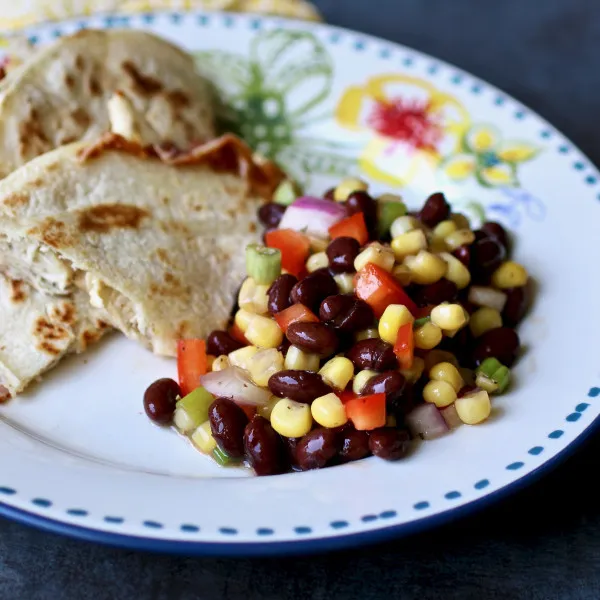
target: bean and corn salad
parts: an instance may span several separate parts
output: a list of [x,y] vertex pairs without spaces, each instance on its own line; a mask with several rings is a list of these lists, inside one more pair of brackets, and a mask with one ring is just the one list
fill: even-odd
[[490,221],[473,231],[464,215],[453,214],[442,192],[430,195],[419,212],[409,212],[399,196],[387,194],[375,199],[361,179],[346,179],[322,198],[300,196],[288,180],[277,190],[273,202],[260,207],[259,219],[266,228],[262,244],[246,247],[247,276],[240,289],[236,308],[229,330],[213,331],[206,340],[180,340],[178,351],[178,381],[160,378],[145,391],[144,404],[147,415],[158,424],[172,424],[200,450],[222,465],[246,463],[260,476],[326,467],[374,455],[390,461],[406,457],[412,438],[433,439],[462,424],[478,425],[491,416],[493,395],[504,393],[510,384],[510,369],[519,354],[520,342],[515,329],[530,305],[531,286],[526,268],[510,259],[510,240],[502,225]]

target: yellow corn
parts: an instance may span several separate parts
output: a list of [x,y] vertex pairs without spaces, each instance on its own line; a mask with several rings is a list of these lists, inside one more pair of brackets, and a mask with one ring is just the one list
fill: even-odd
[[458,398],[455,403],[456,412],[463,423],[474,425],[484,421],[491,415],[491,402],[488,393],[482,389],[481,391]]
[[432,238],[444,240],[447,236],[453,233],[457,230],[457,225],[451,220],[442,221],[436,225],[432,232]]
[[270,420],[272,411],[275,405],[279,402],[280,398],[276,396],[271,396],[267,404],[258,406],[257,409],[257,414],[261,416],[266,419]]
[[411,274],[410,269],[403,264],[396,264],[392,270],[392,274],[395,278],[403,287],[408,286],[411,282]]
[[252,313],[261,314],[266,314],[268,311],[268,293],[269,285],[257,285],[253,278],[249,277],[243,282],[238,295],[238,303],[240,308]]
[[323,396],[316,398],[312,403],[310,408],[313,419],[320,425],[327,428],[332,428],[339,427],[347,422],[347,418],[344,406],[338,396],[332,392]]
[[414,318],[406,306],[397,304],[390,304],[385,310],[380,319],[378,326],[379,335],[381,339],[391,344],[395,344],[400,327],[408,323],[412,323]]
[[427,248],[427,240],[424,232],[419,229],[415,229],[399,235],[393,238],[391,243],[391,247],[394,253],[396,260],[400,262],[406,257],[418,253],[418,252]]
[[235,323],[244,334],[247,330],[250,322],[256,315],[250,311],[240,308],[236,313],[234,319]]
[[296,370],[319,371],[320,358],[318,355],[305,352],[292,344],[287,351],[284,364],[286,369]]
[[205,454],[210,454],[215,449],[217,445],[211,431],[210,422],[206,421],[195,430],[191,436],[191,439],[193,443],[199,450]]
[[443,408],[450,405],[456,401],[457,397],[455,389],[447,381],[430,380],[425,386],[423,390],[423,399],[427,402],[435,404],[439,408]]
[[309,235],[308,238],[309,238],[310,248],[311,252],[316,253],[322,252],[326,250],[329,244],[329,239],[327,238],[312,236]]
[[379,243],[375,242],[366,248],[356,256],[354,263],[354,267],[356,271],[359,271],[368,264],[372,263],[389,272],[393,268],[395,260],[394,253],[390,248],[385,247]]
[[366,370],[359,371],[354,377],[352,385],[352,389],[354,393],[359,394],[361,393],[363,388],[370,379],[378,374],[378,372],[373,370],[365,369]]
[[276,348],[283,342],[283,332],[275,321],[267,317],[255,315],[249,324],[245,334],[246,339],[252,344],[262,348]]
[[360,179],[356,178],[346,178],[335,188],[334,195],[334,200],[337,202],[341,202],[346,201],[349,195],[355,191],[368,191],[368,184]]
[[326,253],[322,251],[311,255],[308,259],[306,263],[307,272],[311,273],[319,269],[329,267],[329,260]]
[[214,372],[221,371],[229,367],[230,365],[229,359],[227,355],[221,355],[216,357],[212,364],[211,369]]
[[469,229],[459,229],[445,238],[445,242],[450,251],[454,250],[460,246],[464,245],[468,245],[472,244],[475,240],[475,234]]
[[390,229],[391,237],[396,238],[407,232],[420,228],[419,221],[415,218],[411,216],[402,216],[397,218],[393,221]]
[[464,385],[464,381],[456,366],[448,362],[441,362],[434,366],[429,372],[429,376],[431,380],[444,381],[452,386],[457,394]]
[[345,295],[354,293],[354,285],[353,278],[352,274],[348,273],[339,274],[333,277],[337,285],[339,292]]
[[261,350],[255,354],[248,362],[248,370],[252,379],[257,386],[266,387],[269,379],[273,374],[284,369],[284,356],[275,348],[270,348]]
[[238,367],[243,369],[248,370],[250,361],[260,350],[255,346],[247,346],[231,352],[228,356],[230,366]]
[[471,315],[469,323],[470,329],[474,337],[479,337],[488,331],[502,326],[502,317],[500,312],[495,309],[488,307],[482,307],[476,311]]
[[459,364],[454,354],[450,352],[442,350],[437,349],[433,349],[426,354],[424,361],[425,365],[425,369],[429,372],[433,367],[439,363],[445,362],[450,363],[459,369]]
[[373,328],[368,328],[360,331],[355,334],[355,338],[356,342],[368,339],[379,338],[379,333],[377,329]]
[[403,369],[399,372],[404,376],[406,380],[412,383],[418,381],[421,377],[424,371],[425,367],[425,361],[421,357],[415,356],[413,359],[413,363],[410,369]]
[[491,282],[494,286],[500,289],[505,289],[524,286],[528,280],[528,272],[522,265],[513,261],[506,261],[493,273]]
[[344,390],[354,374],[354,364],[346,357],[336,356],[325,363],[319,372],[323,380],[332,387],[339,390]]
[[414,331],[414,344],[416,348],[428,350],[433,348],[441,342],[442,338],[442,330],[436,325],[430,322],[428,322],[423,325]]
[[452,221],[457,225],[457,229],[471,229],[470,223],[467,217],[461,213],[453,213],[450,217]]
[[428,249],[431,253],[436,254],[440,254],[447,251],[447,247],[444,240],[439,238],[433,238],[429,240],[429,245]]
[[284,437],[297,438],[305,435],[312,429],[312,417],[310,408],[308,404],[296,402],[286,398],[282,398],[276,403],[271,412],[271,424],[275,431]]
[[447,264],[439,257],[425,250],[421,250],[416,256],[407,256],[404,260],[404,264],[410,269],[412,282],[423,285],[427,285],[437,282],[445,275],[447,268]]
[[451,331],[460,329],[462,327],[467,323],[467,317],[463,308],[460,304],[455,304],[444,302],[433,308],[431,312],[431,322],[435,324],[442,329]]
[[395,194],[389,193],[385,193],[377,197],[378,202],[384,203],[385,202],[403,202],[403,200],[402,196]]
[[445,278],[454,283],[455,283],[458,289],[463,289],[468,286],[471,280],[471,275],[469,270],[458,258],[447,252],[442,252],[438,255],[447,263],[447,270],[445,276]]
[[212,372],[214,363],[217,357],[216,357],[213,355],[208,354],[207,357],[207,370]]

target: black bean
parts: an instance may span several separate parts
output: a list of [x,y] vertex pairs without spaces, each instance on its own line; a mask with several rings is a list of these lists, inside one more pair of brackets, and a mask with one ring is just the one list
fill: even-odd
[[365,431],[360,431],[353,429],[349,429],[341,434],[340,439],[340,446],[339,457],[342,462],[349,462],[359,460],[371,454],[369,446],[369,434]]
[[235,458],[243,457],[245,452],[244,443],[244,430],[248,422],[248,418],[243,410],[234,402],[230,399],[226,398],[218,398],[209,406],[209,420],[212,434],[219,447],[228,455]]
[[413,297],[416,303],[420,306],[437,305],[443,302],[451,302],[456,299],[458,291],[456,284],[446,279],[443,278],[432,284],[422,287]]
[[322,323],[308,322],[295,322],[288,326],[286,335],[291,344],[295,345],[306,352],[317,354],[323,358],[327,357],[334,353],[338,346],[339,341],[334,331],[327,325]]
[[208,335],[206,342],[206,347],[207,353],[215,356],[226,355],[244,346],[243,344],[234,339],[227,331],[215,330]]
[[251,422],[246,425],[244,432],[244,445],[249,464],[253,467],[257,475],[273,475],[281,473],[286,470],[286,452],[280,437],[275,431],[268,420],[256,414]]
[[286,397],[298,402],[309,404],[316,398],[332,392],[331,387],[325,383],[320,375],[311,371],[297,370],[282,370],[272,375],[269,379],[268,386],[273,395],[283,398]]
[[284,205],[273,203],[268,203],[262,205],[259,209],[258,214],[259,220],[266,228],[270,229],[277,228],[285,212],[286,208]]
[[435,227],[438,223],[447,219],[450,213],[450,206],[447,202],[443,193],[439,192],[429,196],[419,214],[419,217],[422,222],[429,227]]
[[338,452],[339,444],[339,439],[335,432],[330,429],[322,428],[318,428],[313,430],[300,439],[296,447],[296,460],[298,467],[302,470],[308,470],[321,468],[325,467],[328,462],[335,457]]
[[338,290],[336,282],[326,269],[321,269],[308,275],[294,285],[289,296],[292,303],[300,303],[307,307],[315,313],[318,309],[323,299],[330,295],[336,294]]
[[531,281],[524,286],[503,290],[507,297],[507,299],[502,314],[504,324],[513,327],[519,324],[528,311],[531,302],[532,290]]
[[326,297],[322,303],[319,310],[319,315],[321,320],[327,323],[337,330],[345,332],[353,332],[365,329],[373,324],[375,316],[372,309],[367,303],[352,296],[341,295],[340,294]]
[[477,241],[471,246],[471,269],[474,279],[479,280],[484,280],[490,276],[500,266],[506,255],[506,250],[499,242],[492,238],[488,237]]
[[323,198],[329,200],[334,201],[335,188],[331,188],[327,190],[324,195]]
[[519,337],[515,330],[507,327],[499,327],[486,332],[478,338],[473,351],[473,358],[476,364],[479,364],[487,358],[493,357],[506,366],[511,366],[516,358],[520,345]]
[[273,315],[287,308],[291,305],[290,296],[291,290],[298,281],[296,277],[290,274],[282,274],[273,282],[268,291],[268,306],[269,312]]
[[145,412],[150,419],[156,423],[165,424],[170,423],[173,417],[178,396],[181,396],[181,390],[177,382],[168,378],[163,378],[154,382],[146,389],[143,400]]
[[285,336],[282,340],[281,344],[277,347],[277,350],[285,356],[291,345],[289,341]]
[[285,457],[290,465],[296,470],[298,470],[298,465],[296,459],[296,448],[301,438],[290,438],[281,436],[281,441],[283,442]]
[[466,245],[462,245],[457,248],[453,251],[453,255],[457,258],[468,268],[470,267],[471,257],[471,252],[470,247]]
[[368,369],[379,371],[383,371],[394,368],[398,366],[397,360],[392,345],[377,338],[372,338],[357,342],[345,355],[349,358],[357,368],[361,370]]
[[394,402],[402,396],[406,385],[406,381],[403,375],[397,371],[386,371],[375,376],[369,379],[361,391],[361,395],[365,396],[375,394],[385,393],[387,402],[393,405]]
[[369,446],[371,451],[374,455],[386,460],[394,461],[402,458],[406,456],[410,447],[410,436],[407,431],[393,428],[380,428],[372,431],[369,437]]
[[377,223],[377,203],[366,191],[355,191],[349,195],[346,201],[346,206],[347,214],[350,216],[357,213],[362,212],[364,216],[366,227],[372,233]]
[[355,238],[349,237],[339,237],[331,241],[326,251],[329,261],[329,266],[332,271],[336,273],[354,272],[354,261],[360,250],[360,244]]
[[480,229],[488,235],[498,241],[505,249],[508,253],[510,241],[508,235],[504,227],[500,223],[490,221],[483,224]]

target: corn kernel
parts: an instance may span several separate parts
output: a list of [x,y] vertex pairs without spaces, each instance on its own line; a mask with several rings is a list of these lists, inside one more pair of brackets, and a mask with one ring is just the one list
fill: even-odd
[[452,364],[448,362],[441,362],[434,366],[429,372],[429,376],[431,380],[444,381],[452,386],[457,394],[464,385],[464,381],[457,368]]
[[210,422],[206,421],[195,430],[191,436],[191,439],[193,443],[199,450],[205,454],[210,454],[215,449],[217,445],[211,431]]
[[443,408],[452,404],[457,400],[457,395],[455,389],[447,381],[430,380],[425,386],[423,390],[423,399],[427,402],[432,403],[439,408]]
[[463,289],[468,286],[471,280],[471,275],[469,270],[458,258],[447,252],[441,252],[440,257],[447,263],[447,272],[446,270],[445,278],[454,283],[455,283],[458,289]]
[[255,346],[246,346],[230,353],[228,356],[229,365],[241,368],[248,371],[250,361],[260,350]]
[[258,406],[257,409],[257,414],[262,417],[266,419],[270,420],[272,411],[274,407],[280,400],[280,398],[276,396],[271,396],[267,404]]
[[391,237],[394,238],[398,237],[405,233],[420,228],[419,221],[415,218],[411,216],[403,216],[395,219],[392,224],[390,229]]
[[445,238],[445,242],[451,252],[462,245],[468,245],[472,244],[475,240],[475,236],[474,232],[469,229],[459,229]]
[[322,252],[326,250],[329,244],[329,239],[327,238],[309,235],[308,238],[309,238],[310,250],[311,252],[316,253]]
[[249,277],[243,282],[238,295],[238,303],[241,309],[243,309],[251,313],[260,314],[266,314],[268,311],[268,293],[269,285],[257,285],[253,278]]
[[313,419],[320,425],[327,428],[332,428],[339,427],[347,422],[347,418],[344,406],[339,397],[335,393],[330,393],[323,396],[316,398],[312,403],[310,408]]
[[442,221],[436,225],[432,232],[433,239],[439,239],[443,240],[449,235],[453,233],[458,229],[456,224],[451,220]]
[[425,369],[429,372],[433,367],[439,363],[445,362],[449,363],[453,365],[458,369],[459,365],[458,361],[455,356],[455,355],[450,352],[442,350],[437,349],[433,349],[427,353],[424,360],[425,364]]
[[214,369],[212,368],[217,357],[216,357],[213,355],[208,354],[207,357],[207,369],[208,371],[212,371]]
[[310,408],[308,404],[296,402],[286,398],[283,398],[278,401],[273,408],[271,414],[271,424],[277,433],[285,437],[296,438],[304,436],[311,430],[313,421]]
[[462,327],[468,322],[463,307],[459,304],[455,304],[444,302],[433,308],[431,312],[431,322],[435,324],[442,329],[451,331],[460,329]]
[[329,260],[326,253],[322,251],[311,255],[308,259],[306,263],[307,272],[311,273],[319,269],[329,267]]
[[354,267],[356,271],[359,271],[370,263],[374,264],[389,272],[393,268],[395,260],[394,253],[391,249],[385,247],[379,243],[375,242],[366,248],[356,256],[354,263]]
[[399,372],[404,376],[406,380],[412,383],[418,381],[421,377],[424,371],[425,367],[425,361],[420,357],[414,356],[412,365],[410,369],[403,369]]
[[400,327],[406,324],[414,322],[414,318],[406,306],[398,304],[392,304],[387,307],[382,315],[378,325],[378,331],[381,339],[391,344],[395,344]]
[[427,285],[437,282],[445,275],[447,268],[447,264],[439,257],[422,249],[416,256],[407,256],[404,260],[404,264],[411,270],[411,280],[415,283],[423,285]]
[[369,339],[379,338],[379,333],[377,329],[373,328],[368,328],[360,331],[355,334],[355,339],[357,342]]
[[360,179],[356,178],[346,178],[335,188],[334,195],[334,200],[337,202],[341,202],[346,201],[349,195],[356,191],[368,191],[368,184]]
[[457,225],[457,229],[471,229],[471,225],[469,220],[464,214],[460,213],[455,213],[453,212],[449,218]]
[[446,252],[448,248],[447,247],[444,240],[439,238],[433,238],[429,240],[428,247],[429,251],[434,254],[440,254]]
[[483,390],[475,393],[466,395],[456,400],[455,405],[456,411],[462,422],[471,425],[478,424],[486,420],[491,415],[491,402],[488,393]]
[[292,345],[289,348],[286,354],[284,365],[286,369],[296,370],[317,371],[319,370],[320,358],[318,355],[305,352],[296,346]]
[[482,307],[473,313],[470,318],[469,326],[474,337],[479,337],[488,331],[502,326],[502,317],[500,312],[495,309],[488,307]]
[[240,308],[236,313],[234,319],[235,323],[241,331],[245,334],[248,328],[250,322],[256,315],[256,314],[244,309]]
[[229,367],[230,363],[229,359],[227,355],[221,355],[216,357],[211,366],[211,371],[216,372],[221,371]]
[[276,348],[283,342],[283,332],[275,321],[267,317],[256,315],[251,320],[245,333],[245,337],[250,343],[261,348]]
[[392,274],[397,281],[404,287],[409,285],[411,282],[411,273],[410,269],[403,264],[396,264],[392,270]]
[[252,379],[257,386],[266,387],[269,379],[273,374],[284,369],[284,357],[276,348],[262,349],[254,355],[248,362],[248,370]]
[[402,261],[405,257],[416,254],[421,251],[427,248],[427,240],[424,232],[419,229],[415,229],[402,234],[393,238],[391,243],[391,247],[398,262]]
[[527,282],[528,278],[528,272],[522,265],[513,261],[506,261],[493,273],[491,282],[494,286],[500,289],[505,289],[524,286]]
[[344,390],[354,374],[354,364],[346,357],[336,356],[325,363],[319,372],[323,380],[329,385],[338,390]]
[[342,294],[346,295],[354,293],[354,283],[352,274],[348,273],[339,274],[333,277],[338,287],[338,291]]
[[395,194],[389,193],[385,193],[377,197],[378,202],[384,203],[385,202],[403,202],[403,200],[402,196]]
[[352,387],[353,392],[360,395],[364,387],[370,379],[378,374],[378,372],[373,370],[366,369],[359,372],[355,375],[353,380]]
[[416,348],[428,350],[433,348],[441,342],[443,336],[442,331],[438,326],[430,322],[428,322],[423,325],[414,331],[414,344]]

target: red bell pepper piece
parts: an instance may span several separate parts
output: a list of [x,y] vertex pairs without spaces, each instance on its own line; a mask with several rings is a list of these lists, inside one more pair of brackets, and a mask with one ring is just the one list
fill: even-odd
[[356,430],[372,430],[386,425],[386,395],[382,393],[365,396],[360,396],[350,400],[344,404],[347,417],[351,420]]
[[229,329],[229,334],[236,340],[241,343],[245,345],[250,345],[244,334],[237,324],[235,322]]
[[198,339],[186,339],[178,341],[177,352],[177,364],[179,384],[182,392],[182,396],[185,396],[200,386],[200,376],[207,373],[207,362],[206,344],[204,340]]
[[338,222],[329,229],[329,233],[332,239],[340,237],[351,237],[356,239],[362,247],[369,239],[368,231],[365,222],[364,216],[362,212],[359,212]]
[[280,249],[282,256],[282,268],[286,270],[290,273],[298,277],[305,271],[305,264],[309,254],[310,248],[310,240],[303,234],[290,229],[276,229],[265,233],[265,242],[268,247]]
[[256,415],[257,411],[257,410],[256,406],[251,405],[239,404],[237,405],[243,410],[247,417],[250,422],[255,415]]
[[275,314],[274,319],[285,334],[290,324],[297,322],[318,322],[319,318],[303,304],[297,303],[280,312]]
[[412,367],[414,360],[414,346],[413,327],[412,323],[408,323],[401,326],[394,346],[394,352],[398,360],[401,369],[409,369]]
[[419,310],[416,305],[403,289],[397,280],[389,273],[380,267],[372,263],[368,263],[364,268],[359,271],[355,277],[355,290],[356,296],[369,304],[373,309],[377,318],[381,317],[386,308],[391,304],[401,304],[406,306],[413,315]]

